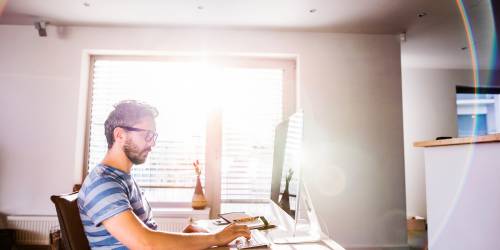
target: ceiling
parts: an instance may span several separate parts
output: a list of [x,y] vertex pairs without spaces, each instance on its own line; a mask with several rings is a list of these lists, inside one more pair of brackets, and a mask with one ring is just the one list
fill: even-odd
[[210,0],[69,0],[9,0],[7,4],[1,23],[20,24],[30,24],[41,19],[47,20],[56,25],[72,25],[113,26],[117,25],[136,26],[198,26],[244,28],[314,31],[354,32],[359,33],[395,33],[402,32],[416,17],[418,12],[428,7],[430,0],[411,1],[397,0],[354,0],[357,4],[344,0]]
[[[403,64],[420,67],[431,57],[436,57],[436,53],[450,59],[446,67],[470,67],[467,63],[457,64],[457,58],[449,55],[459,54],[462,61],[467,59],[462,50],[457,51],[456,47],[461,48],[465,45],[465,37],[460,17],[454,0],[284,0],[137,0],[8,0],[5,8],[0,17],[0,24],[32,25],[37,21],[43,20],[58,26],[103,26],[172,27],[198,27],[292,31],[329,32],[379,34],[397,34],[408,32],[407,39],[408,45],[402,44],[404,55],[406,47],[412,56],[403,58]],[[467,8],[476,8],[490,0],[464,0]],[[423,41],[424,47],[409,41]],[[446,29],[445,35],[438,30]],[[429,51],[429,47],[438,49]],[[424,17],[417,17],[424,12]]]
[[472,30],[472,36],[475,46],[471,48],[468,43],[464,24],[458,8],[453,1],[450,7],[453,11],[436,13],[429,12],[428,16],[418,19],[407,28],[407,40],[401,44],[402,50],[402,65],[405,67],[418,68],[430,68],[437,69],[441,68],[452,69],[468,69],[472,68],[470,53],[475,51],[477,60],[480,69],[498,69],[498,65],[492,64],[492,57],[496,56],[495,47],[495,36],[494,17],[491,4],[489,0],[473,0],[469,1],[464,1],[468,20]]

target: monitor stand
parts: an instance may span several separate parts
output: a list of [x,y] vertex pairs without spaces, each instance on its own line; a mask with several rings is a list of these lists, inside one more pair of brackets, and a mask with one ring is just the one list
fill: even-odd
[[[322,231],[314,208],[311,202],[308,190],[304,182],[300,182],[300,191],[298,191],[296,216],[294,220],[280,208],[275,204],[273,204],[275,208],[275,212],[281,216],[281,221],[287,221],[285,228],[285,230],[272,236],[272,242],[276,244],[288,244],[311,243],[321,242],[323,238],[328,238]],[[305,229],[304,227],[298,223],[301,215],[307,216],[307,220],[308,222]]]
[[286,231],[275,232],[272,238],[272,242],[276,244],[291,244],[310,243],[314,243],[322,241],[322,233],[315,230],[311,230],[311,227],[303,228],[297,227],[296,222],[294,222],[293,228]]
[[310,243],[314,243],[322,241],[320,240],[322,239],[318,236],[306,235],[302,236],[291,236],[282,238],[272,239],[272,242],[275,244],[291,244]]

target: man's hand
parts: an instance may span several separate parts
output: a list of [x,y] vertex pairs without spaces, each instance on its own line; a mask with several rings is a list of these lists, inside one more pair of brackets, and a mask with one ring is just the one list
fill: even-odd
[[217,246],[224,246],[226,245],[235,239],[242,236],[248,239],[250,239],[251,235],[249,229],[246,225],[237,225],[233,223],[226,227],[221,231],[215,234],[215,238],[217,242]]
[[184,229],[183,232],[184,233],[207,233],[209,232],[205,229],[201,227],[196,226],[192,224],[187,225]]

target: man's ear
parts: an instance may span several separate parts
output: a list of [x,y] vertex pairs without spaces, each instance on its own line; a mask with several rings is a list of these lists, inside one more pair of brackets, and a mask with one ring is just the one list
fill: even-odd
[[116,143],[123,144],[126,138],[125,137],[125,132],[122,128],[118,127],[117,127],[113,130],[113,134],[115,142]]

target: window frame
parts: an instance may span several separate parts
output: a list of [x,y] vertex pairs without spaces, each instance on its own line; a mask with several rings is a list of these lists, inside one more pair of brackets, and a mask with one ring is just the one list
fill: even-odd
[[[279,68],[283,69],[283,117],[287,117],[294,113],[298,109],[300,102],[298,97],[299,90],[297,82],[297,56],[292,55],[286,56],[282,55],[278,56],[260,55],[262,56],[250,55],[215,55],[211,56],[201,55],[161,55],[144,53],[140,54],[114,53],[100,53],[93,51],[85,51],[82,66],[82,79],[80,101],[80,105],[84,107],[84,115],[80,114],[79,120],[84,120],[83,136],[83,147],[78,146],[83,152],[77,156],[81,161],[81,184],[88,174],[88,166],[89,155],[92,100],[93,69],[96,61],[100,59],[121,61],[125,60],[154,61],[199,62],[209,62],[217,65],[234,67],[255,68]],[[209,203],[211,218],[220,212],[221,196],[221,173],[222,135],[222,114],[220,110],[213,110],[209,116],[209,120],[207,122],[205,160],[205,194]],[[176,207],[186,205],[186,202],[173,202],[163,201],[154,203],[159,207],[172,206]]]

